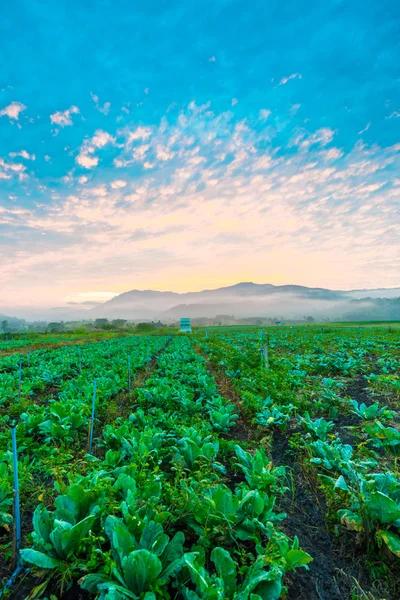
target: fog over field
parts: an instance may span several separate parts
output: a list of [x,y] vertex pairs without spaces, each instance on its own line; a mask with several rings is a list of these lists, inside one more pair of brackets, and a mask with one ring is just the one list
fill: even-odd
[[[16,316],[28,319],[63,320],[92,320],[103,317],[111,319],[122,318],[132,320],[160,320],[167,323],[176,321],[181,317],[214,319],[219,315],[231,316],[237,319],[260,317],[265,318],[302,319],[306,316],[310,316],[317,320],[336,319],[400,319],[400,289],[359,290],[341,291],[300,286],[275,286],[268,284],[241,283],[233,286],[198,292],[178,293],[147,290],[134,290],[115,296],[106,302],[86,301],[81,303],[71,302],[66,306],[33,310],[25,307],[11,313]],[[2,311],[7,314],[7,309]]]

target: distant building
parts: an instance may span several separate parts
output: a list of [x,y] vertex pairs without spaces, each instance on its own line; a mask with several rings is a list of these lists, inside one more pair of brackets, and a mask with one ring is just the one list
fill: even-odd
[[191,319],[189,318],[181,318],[180,321],[180,331],[183,332],[190,333],[192,332],[191,325]]

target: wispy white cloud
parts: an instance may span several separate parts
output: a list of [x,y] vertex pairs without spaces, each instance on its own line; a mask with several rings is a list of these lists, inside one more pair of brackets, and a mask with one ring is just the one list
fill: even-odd
[[106,197],[108,193],[105,185],[101,185],[92,188],[88,190],[88,194],[91,195],[101,197]]
[[90,93],[91,97],[93,101],[95,104],[96,109],[100,112],[106,115],[108,115],[111,108],[111,103],[107,101],[102,105],[100,105],[99,101],[99,97],[91,92]]
[[[278,278],[282,269],[286,279],[323,285],[335,279],[338,287],[354,281],[354,271],[359,273],[358,286],[370,285],[368,265],[373,256],[380,255],[394,285],[396,275],[392,266],[398,264],[393,248],[399,248],[397,227],[400,187],[392,176],[400,167],[400,145],[385,148],[358,143],[348,152],[338,147],[339,135],[331,128],[297,131],[287,153],[262,133],[259,121],[235,120],[232,111],[215,115],[209,106],[192,105],[173,118],[171,113],[145,137],[137,132],[137,124],[117,132],[97,131],[83,142],[80,151],[81,160],[100,162],[98,156],[106,147],[110,151],[104,172],[99,167],[90,185],[86,176],[68,182],[63,190],[54,190],[52,204],[35,207],[19,215],[3,213],[0,217],[16,228],[23,226],[27,239],[34,239],[37,231],[49,233],[39,249],[22,252],[18,241],[19,255],[12,250],[0,268],[0,277],[5,286],[13,286],[28,272],[52,293],[43,275],[56,277],[63,263],[74,265],[68,278],[70,289],[83,283],[102,289],[112,278],[120,291],[132,287],[131,272],[140,275],[140,285],[174,287],[179,278],[191,277],[194,268],[197,280],[223,273],[229,279],[265,279],[265,264],[274,265],[275,271],[268,271],[268,278]],[[123,176],[110,180],[108,168],[113,159],[125,166]],[[7,177],[15,173],[0,164],[0,169]],[[62,248],[55,246],[54,238],[62,236]],[[18,200],[12,207],[20,208]],[[233,252],[240,245],[240,253]]]
[[112,189],[119,189],[124,188],[127,184],[127,182],[123,180],[114,180],[111,184]]
[[95,168],[99,162],[99,158],[94,155],[96,149],[101,149],[110,144],[113,145],[115,142],[115,137],[103,130],[96,130],[92,138],[86,139],[82,145],[79,153],[75,160],[81,166],[87,169]]
[[114,161],[114,166],[117,168],[123,168],[132,165],[134,161],[133,159],[123,159],[115,158]]
[[298,146],[302,149],[307,150],[311,147],[315,145],[326,146],[332,141],[335,134],[335,131],[327,127],[325,127],[317,130],[311,134],[304,130],[297,134],[293,140],[292,144]]
[[281,85],[286,85],[290,80],[297,79],[302,79],[302,74],[298,73],[294,73],[290,75],[282,78],[279,83],[276,87],[283,86]]
[[175,156],[175,155],[176,154],[166,147],[164,147],[161,145],[157,145],[156,148],[156,157],[161,161],[167,161],[171,159]]
[[98,157],[90,155],[88,152],[83,151],[82,150],[76,158],[76,162],[81,166],[87,169],[89,169],[93,168],[97,166],[99,161]]
[[23,104],[20,102],[14,101],[2,109],[0,111],[0,117],[5,116],[9,116],[7,117],[11,120],[19,120],[19,114],[28,108]]
[[30,154],[25,150],[23,150],[19,152],[10,152],[9,155],[10,157],[14,158],[19,156],[27,160],[31,160],[34,161],[35,159],[36,158],[34,154]]
[[10,170],[16,172],[22,172],[26,170],[26,166],[21,163],[7,163],[2,159],[0,159],[0,166],[4,168],[6,170]]
[[115,137],[103,130],[97,130],[94,135],[91,139],[88,144],[90,146],[91,144],[97,148],[102,148],[108,144],[113,144],[115,141]]
[[26,169],[25,165],[21,163],[17,163],[7,162],[4,159],[0,158],[0,175],[2,172],[1,179],[9,179],[13,175],[17,175],[20,181],[27,178],[26,172],[25,174]]
[[372,122],[368,122],[366,126],[364,127],[366,128],[364,128],[358,132],[358,135],[360,135],[364,133],[369,130],[371,123]]
[[343,151],[337,148],[331,148],[323,153],[323,156],[327,161],[332,160],[336,160],[340,158],[344,155]]
[[139,126],[133,131],[128,132],[127,141],[128,144],[138,140],[147,140],[150,136],[153,130],[149,127]]
[[106,115],[108,115],[109,112],[111,108],[111,103],[109,102],[105,102],[103,106],[104,107],[99,107],[99,111]]
[[259,112],[259,119],[265,121],[263,120],[267,120],[271,113],[272,112],[268,109],[261,109]]
[[68,126],[72,126],[73,122],[71,116],[73,114],[79,114],[79,108],[75,106],[71,106],[70,108],[64,111],[57,111],[49,116],[52,123],[58,125],[62,127]]

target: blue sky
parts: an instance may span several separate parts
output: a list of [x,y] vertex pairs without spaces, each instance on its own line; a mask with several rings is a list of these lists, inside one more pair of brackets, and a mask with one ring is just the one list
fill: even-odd
[[399,285],[400,113],[400,4],[386,1],[266,2],[222,1],[186,2],[44,2],[8,4],[0,23],[0,274],[3,282],[0,308],[25,304],[27,290],[32,304],[57,304],[103,297],[129,289],[147,287],[182,291],[234,283],[241,280],[326,286],[336,288],[392,286]]

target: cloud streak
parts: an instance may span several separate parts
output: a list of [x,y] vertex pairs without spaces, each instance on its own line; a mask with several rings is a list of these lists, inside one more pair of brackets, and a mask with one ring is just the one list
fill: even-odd
[[299,73],[294,73],[292,74],[284,77],[280,80],[278,85],[275,87],[278,87],[284,85],[285,85],[290,81],[294,79],[302,79],[302,75]]

